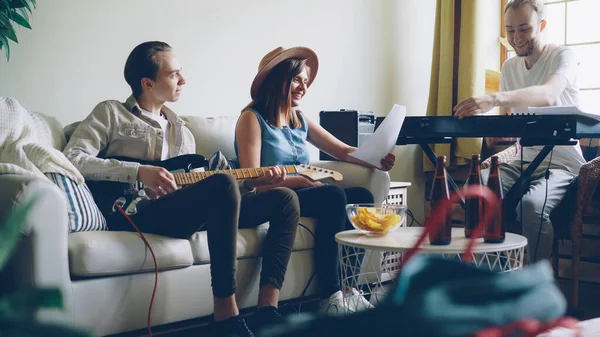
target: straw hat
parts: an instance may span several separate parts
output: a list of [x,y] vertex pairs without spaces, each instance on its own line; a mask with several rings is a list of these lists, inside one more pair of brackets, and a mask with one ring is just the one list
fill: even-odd
[[314,51],[305,47],[295,47],[287,49],[283,47],[278,47],[266,54],[259,63],[258,72],[252,83],[251,90],[251,96],[254,100],[264,80],[269,73],[276,65],[289,58],[306,59],[307,66],[310,68],[310,77],[307,86],[309,88],[315,78],[318,71],[318,57]]

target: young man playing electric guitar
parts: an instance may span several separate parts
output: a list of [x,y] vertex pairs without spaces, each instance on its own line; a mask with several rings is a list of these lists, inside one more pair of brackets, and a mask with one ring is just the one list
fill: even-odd
[[[235,278],[237,229],[255,227],[269,220],[270,226],[264,245],[258,305],[259,309],[253,321],[258,327],[278,321],[281,317],[277,309],[279,295],[294,241],[299,220],[299,204],[295,193],[285,187],[256,194],[255,187],[265,185],[271,185],[285,179],[285,172],[275,167],[256,179],[236,181],[230,174],[216,174],[180,189],[172,173],[159,166],[143,165],[138,162],[109,159],[115,157],[127,157],[150,161],[159,161],[183,155],[195,153],[195,140],[182,119],[163,104],[178,101],[185,80],[179,64],[169,45],[163,42],[153,41],[140,44],[129,54],[123,74],[133,93],[124,103],[113,100],[100,102],[74,132],[63,152],[89,181],[97,181],[128,183],[134,186],[141,183],[146,194],[135,210],[130,217],[142,232],[180,238],[186,238],[198,231],[206,230],[211,261],[211,274],[214,299],[214,323],[217,335],[240,336],[253,336],[252,332],[240,316],[234,295],[236,288]],[[107,216],[110,230],[134,231],[133,227],[123,215]]]

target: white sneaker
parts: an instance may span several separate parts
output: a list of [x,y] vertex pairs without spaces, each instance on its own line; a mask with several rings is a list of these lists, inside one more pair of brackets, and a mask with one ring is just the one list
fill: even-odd
[[346,306],[355,312],[364,310],[376,307],[368,301],[363,295],[363,292],[356,289],[352,287],[351,293],[346,295],[345,302]]
[[338,314],[346,314],[364,310],[370,308],[374,308],[375,306],[365,299],[362,293],[354,288],[352,288],[350,293],[344,297],[342,291],[338,291],[325,300],[322,300],[320,306],[321,306],[320,311],[329,314],[337,315]]
[[341,291],[338,291],[333,294],[327,299],[321,300],[319,312],[320,311],[327,314],[334,315],[343,314],[348,313],[344,306],[344,301],[343,296]]
[[377,286],[373,289],[372,290],[370,294],[370,301],[371,305],[378,305],[384,302],[386,299],[388,295],[389,291],[393,289],[393,284],[386,284],[384,285],[379,285]]

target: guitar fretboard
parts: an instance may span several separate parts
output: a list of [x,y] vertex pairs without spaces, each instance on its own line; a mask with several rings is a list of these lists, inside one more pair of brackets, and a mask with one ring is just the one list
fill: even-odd
[[[200,172],[179,173],[175,173],[174,176],[177,185],[183,186],[192,184],[218,173],[227,173],[233,175],[237,179],[247,179],[256,178],[263,175],[269,171],[269,167],[265,167],[261,168],[245,168],[241,169],[219,170]],[[294,165],[287,165],[285,166],[278,166],[288,174],[299,173]]]

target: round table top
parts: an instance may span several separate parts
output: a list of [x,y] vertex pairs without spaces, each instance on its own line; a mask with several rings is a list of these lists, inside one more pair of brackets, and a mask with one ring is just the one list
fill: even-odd
[[[424,227],[400,227],[395,230],[383,235],[372,235],[366,234],[358,230],[350,230],[337,233],[335,237],[337,243],[343,245],[374,250],[389,251],[404,251],[413,247],[423,231]],[[505,241],[502,243],[484,243],[482,238],[477,239],[472,253],[485,253],[505,251],[521,248],[527,245],[527,239],[520,235],[512,233],[506,233]],[[421,251],[427,252],[452,253],[464,253],[469,239],[465,237],[463,228],[452,228],[452,239],[450,245],[430,245],[427,238],[421,246]]]

